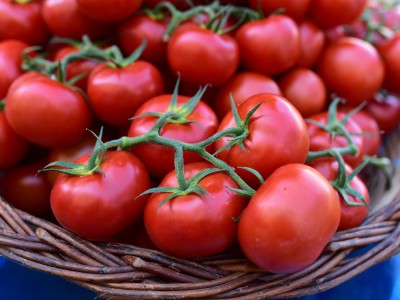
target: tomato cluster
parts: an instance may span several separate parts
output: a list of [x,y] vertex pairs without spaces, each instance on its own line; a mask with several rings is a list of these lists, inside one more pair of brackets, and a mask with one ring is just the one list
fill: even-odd
[[237,246],[256,265],[270,272],[285,273],[301,270],[315,261],[336,231],[359,226],[368,214],[369,193],[360,175],[368,164],[382,164],[378,157],[382,137],[398,126],[400,111],[400,5],[363,0],[238,0],[222,2],[170,0],[0,0],[0,194],[15,206],[30,213],[53,220],[72,232],[89,240],[129,242],[141,232],[146,234],[150,246],[175,256],[189,258],[213,255]]

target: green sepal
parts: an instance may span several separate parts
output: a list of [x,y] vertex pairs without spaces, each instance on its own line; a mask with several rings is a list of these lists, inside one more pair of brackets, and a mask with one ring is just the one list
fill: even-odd
[[237,194],[243,196],[251,198],[253,195],[253,193],[251,193],[242,189],[235,188],[229,187],[227,187],[228,189]]
[[247,167],[238,167],[239,169],[243,169],[251,173],[256,176],[260,183],[263,184],[265,181],[262,176],[258,171],[253,168]]

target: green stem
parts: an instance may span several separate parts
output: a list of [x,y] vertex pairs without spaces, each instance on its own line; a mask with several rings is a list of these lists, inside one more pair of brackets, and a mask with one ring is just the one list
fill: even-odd
[[0,101],[0,111],[4,111],[4,110],[6,103],[6,99],[5,98],[1,100]]

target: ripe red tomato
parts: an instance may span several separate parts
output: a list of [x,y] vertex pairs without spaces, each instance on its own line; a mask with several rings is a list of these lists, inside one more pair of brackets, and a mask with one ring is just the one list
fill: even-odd
[[30,143],[26,140],[19,136],[11,127],[8,123],[3,112],[0,110],[0,169],[8,168],[13,166],[20,161],[24,157],[27,152],[29,148]]
[[129,118],[133,117],[137,109],[148,100],[154,97],[164,93],[164,85],[162,76],[156,67],[149,63],[144,61],[137,61],[126,66],[120,67],[112,67],[105,65],[99,65],[92,71],[89,77],[87,91],[92,108],[99,119],[106,124],[120,126],[129,124]]
[[400,118],[400,95],[396,93],[385,93],[378,92],[369,100],[366,107],[366,111],[375,119],[378,124],[380,129],[386,133],[390,132],[398,126]]
[[350,106],[356,106],[373,96],[382,85],[384,77],[384,65],[376,49],[371,44],[359,39],[351,37],[344,37],[329,45],[323,53],[318,65],[318,73],[321,77],[329,90],[335,92],[339,96],[344,98]]
[[248,0],[249,6],[255,10],[261,10],[265,16],[267,16],[275,12],[279,9],[284,9],[283,13],[291,17],[296,20],[300,20],[304,16],[307,11],[310,4],[311,0]]
[[[218,123],[217,117],[211,108],[200,100],[195,109],[187,116],[187,120],[194,122],[192,123],[183,124],[175,123],[169,123],[163,126],[160,133],[162,137],[170,138],[185,142],[192,143],[199,142],[204,140],[212,135],[217,131]],[[142,160],[152,176],[162,179],[168,172],[174,169],[174,150],[157,144],[145,144],[132,147],[131,151]],[[160,95],[149,100],[145,103],[136,111],[135,116],[150,112],[163,113],[167,111],[171,100],[172,95]],[[153,116],[145,116],[133,120],[129,129],[128,136],[133,137],[143,135],[150,131],[150,130],[158,119]],[[193,162],[202,161],[201,157],[194,153],[184,151],[184,162],[187,164]],[[188,97],[179,95],[177,101],[179,107],[191,99]],[[212,147],[208,149],[212,151]]]
[[[359,226],[363,221],[366,217],[368,213],[368,207],[364,205],[358,206],[350,206],[346,203],[341,195],[337,192],[340,201],[341,213],[340,222],[338,227],[338,231],[353,228]],[[311,166],[321,173],[324,177],[330,181],[336,180],[338,171],[338,163],[336,160],[328,159],[319,159],[311,162]],[[350,186],[362,195],[368,205],[370,201],[369,193],[367,188],[361,179],[356,175],[350,182]],[[348,193],[348,200],[355,203],[363,204],[362,200]],[[350,166],[346,165],[346,173],[349,175],[353,171]]]
[[385,67],[385,77],[383,85],[390,91],[400,93],[400,59],[398,54],[400,51],[400,32],[392,38],[382,43],[378,48],[379,53],[382,57]]
[[305,19],[298,23],[300,42],[300,54],[296,66],[306,68],[310,68],[314,67],[323,51],[325,44],[325,37],[324,33],[315,23],[308,19]]
[[309,166],[301,164],[288,164],[276,170],[257,191],[250,201],[239,221],[238,236],[240,245],[246,256],[254,263],[268,272],[281,273],[289,273],[301,270],[313,263],[319,256],[338,228],[340,217],[340,206],[336,192],[324,176]]
[[325,109],[327,102],[327,92],[323,81],[314,71],[304,68],[296,68],[284,74],[278,83],[284,97],[288,99],[299,111],[304,118],[320,112]]
[[19,40],[30,45],[42,45],[46,43],[49,37],[49,31],[43,19],[41,12],[41,5],[40,1],[24,1],[0,0],[0,40],[13,39]]
[[202,85],[210,84],[214,86],[220,85],[226,82],[236,71],[239,65],[239,48],[235,39],[229,35],[220,35],[212,31],[190,23],[188,26],[184,26],[174,32],[171,36],[167,46],[167,57],[168,63],[172,71],[176,74],[180,74],[182,81],[195,84]]
[[14,80],[18,77],[24,73],[21,67],[22,61],[22,51],[29,45],[21,41],[15,40],[5,40],[0,43],[0,99],[3,99],[6,95],[9,87]]
[[[225,251],[237,238],[237,223],[234,219],[238,217],[247,204],[248,200],[232,191],[228,188],[238,188],[238,186],[229,175],[223,172],[218,172],[207,176],[198,183],[207,192],[203,196],[193,193],[176,197],[159,206],[169,193],[154,193],[147,201],[144,212],[144,219],[145,227],[150,238],[156,246],[166,253],[180,257],[188,258],[212,255]],[[189,179],[206,168],[211,166],[207,163],[192,163],[185,166],[185,177]],[[163,180],[159,186],[164,187],[172,187],[177,186],[177,181],[175,171],[171,171]]]
[[223,85],[219,87],[218,92],[214,98],[212,105],[219,118],[222,119],[231,109],[230,95],[232,95],[234,101],[237,106],[252,96],[259,93],[269,93],[279,95],[281,95],[281,91],[278,85],[273,78],[259,73],[248,71],[241,71],[243,72],[238,72]]
[[[75,176],[60,174],[53,186],[50,199],[52,211],[60,224],[68,230],[84,238],[91,240],[107,240],[141,217],[147,196],[135,198],[150,187],[150,180],[147,171],[138,158],[126,151],[111,151],[107,153],[100,167],[105,174],[97,173],[84,176]],[[79,163],[87,163],[89,155],[86,155],[75,161]]]
[[[248,135],[243,142],[246,152],[238,144],[219,153],[218,157],[223,160],[236,169],[237,173],[253,188],[257,188],[260,184],[257,178],[251,173],[237,167],[249,167],[258,171],[265,180],[276,168],[289,163],[304,163],[308,154],[309,144],[309,137],[307,131],[307,126],[302,117],[295,107],[286,99],[278,95],[262,93],[254,95],[241,104],[237,109],[242,121],[250,111],[259,104],[262,103],[261,105],[251,118],[247,129]],[[236,126],[232,112],[229,112],[222,121],[218,129],[219,131]],[[225,137],[216,141],[215,146],[216,150],[222,148],[230,141],[231,137]]]
[[120,21],[131,15],[136,12],[140,8],[142,4],[142,0],[115,0],[111,1],[107,0],[76,0],[77,2],[79,11],[91,19],[103,22],[115,22]]
[[[9,123],[13,130],[26,139],[39,146],[50,148],[60,148],[69,146],[77,142],[82,138],[92,119],[92,115],[88,104],[83,96],[78,92],[70,87],[36,72],[29,72],[19,77],[11,86],[7,95],[7,103],[5,107],[5,115]],[[26,112],[29,107],[29,113]]]
[[283,15],[274,15],[264,19],[247,22],[239,28],[236,33],[236,38],[239,45],[242,66],[250,70],[256,71],[263,74],[268,75],[276,74],[286,70],[296,63],[300,54],[300,46],[299,31],[297,25],[290,17]]

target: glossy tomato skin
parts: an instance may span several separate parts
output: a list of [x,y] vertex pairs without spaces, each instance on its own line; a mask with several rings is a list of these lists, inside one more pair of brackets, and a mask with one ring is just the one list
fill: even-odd
[[17,1],[5,0],[0,0],[0,40],[13,39],[19,40],[31,45],[42,45],[46,43],[50,35],[41,13],[41,4],[37,1],[31,1],[24,3],[18,3]]
[[45,174],[38,174],[38,171],[45,166],[44,161],[34,161],[27,164],[22,164],[7,170],[4,173],[0,178],[0,185],[1,195],[12,205],[19,209],[36,216],[47,216],[50,212],[50,199],[51,187],[46,178]]
[[182,81],[202,85],[209,84],[216,86],[223,84],[235,73],[239,65],[239,48],[235,39],[228,35],[220,35],[208,29],[204,29],[195,24],[191,24],[184,28],[177,30],[171,35],[167,48],[167,57],[168,63],[172,71],[176,74],[180,74]]
[[378,90],[381,86],[383,82],[385,69],[382,61],[377,50],[370,44],[362,40],[351,37],[344,37],[329,45],[322,55],[318,65],[317,72],[321,77],[330,91],[334,92],[339,96],[344,98],[350,106],[356,106],[372,97]]
[[[338,227],[338,231],[353,228],[359,226],[363,222],[366,217],[368,213],[368,207],[364,205],[360,206],[349,206],[344,200],[338,192],[338,199],[340,199],[341,215],[340,222]],[[338,171],[338,164],[336,160],[328,159],[317,159],[319,160],[312,161],[310,165],[323,175],[327,180],[332,181],[336,180]],[[364,198],[364,199],[368,205],[370,201],[369,193],[367,188],[361,179],[356,175],[350,182],[350,186],[360,193]],[[348,194],[349,201],[361,204],[363,204],[363,201],[352,195]],[[346,172],[349,175],[353,170],[350,166],[346,165],[345,164]]]
[[164,84],[162,76],[156,67],[149,63],[144,61],[137,61],[123,67],[110,67],[106,65],[100,65],[95,68],[89,76],[87,92],[94,111],[97,117],[103,122],[110,125],[119,126],[129,124],[129,118],[133,117],[137,109],[146,101],[154,97],[164,93]]
[[[346,138],[342,135],[336,134],[333,138],[331,133],[327,132],[323,129],[316,125],[312,123],[308,123],[308,130],[310,138],[310,151],[318,151],[327,150],[333,148],[343,148],[348,146],[348,142]],[[352,155],[348,154],[342,156],[346,163],[347,163],[354,168],[358,166],[362,161],[364,154],[364,142],[361,129],[359,125],[353,120],[349,119],[345,126],[346,130],[350,133],[353,141],[358,150],[357,155]],[[328,114],[326,111],[311,116],[307,119],[326,125],[328,121]],[[343,119],[346,114],[338,113],[337,116],[339,120]]]
[[246,71],[238,72],[219,88],[214,100],[213,106],[219,118],[222,119],[231,109],[230,95],[232,95],[234,102],[237,106],[252,96],[259,93],[270,93],[278,95],[281,95],[281,91],[276,81],[270,77],[256,72]]
[[[197,123],[180,124],[174,123],[169,123],[163,126],[160,132],[161,136],[178,140],[189,143],[193,143],[202,141],[214,134],[217,130],[218,126],[218,121],[216,116],[212,109],[201,100],[187,119]],[[157,144],[144,144],[132,147],[131,151],[142,160],[152,176],[161,179],[174,168],[174,150]],[[167,111],[171,100],[172,95],[160,95],[149,100],[145,103],[136,111],[135,116],[138,116],[147,112],[154,112],[163,113]],[[152,116],[146,116],[132,120],[128,133],[129,137],[141,136],[148,133],[158,119]],[[184,162],[187,164],[193,162],[202,161],[201,157],[194,153],[184,151]],[[189,97],[179,95],[177,101],[179,106],[190,100]],[[209,151],[213,149],[211,144]]]
[[298,23],[300,43],[300,54],[296,64],[297,67],[309,68],[313,68],[316,64],[319,58],[322,53],[325,46],[325,37],[324,33],[315,23],[308,19],[304,19]]
[[400,93],[400,59],[398,54],[400,51],[400,33],[397,33],[394,37],[382,43],[378,48],[379,53],[382,57],[385,67],[385,77],[383,85],[387,89],[392,92]]
[[0,169],[8,168],[13,166],[23,159],[29,148],[30,143],[15,132],[8,123],[3,112],[0,110]]
[[295,68],[283,75],[278,84],[284,97],[288,99],[299,111],[304,118],[320,112],[325,109],[327,102],[327,93],[325,85],[321,78],[312,70],[305,68]]
[[[99,173],[83,176],[59,175],[52,189],[50,201],[52,210],[59,223],[68,230],[84,238],[91,240],[107,240],[141,217],[143,212],[146,196],[135,198],[150,187],[150,180],[147,171],[138,158],[126,151],[111,151],[106,153],[105,158],[100,167],[105,175]],[[75,161],[79,163],[86,163],[90,155],[86,155]]]
[[[207,193],[202,197],[194,193],[174,198],[159,206],[163,199],[169,195],[165,193],[156,193],[151,196],[145,205],[144,217],[145,227],[150,238],[156,246],[166,253],[179,257],[190,258],[216,254],[226,250],[237,238],[237,223],[233,220],[238,217],[249,201],[244,197],[233,192],[227,187],[238,188],[238,186],[229,175],[223,172],[219,172],[210,175],[200,181],[199,185],[205,189]],[[192,163],[185,166],[185,177],[190,178],[199,172],[209,167],[209,163]],[[177,186],[176,174],[174,170],[161,181],[160,186]]]
[[265,16],[267,16],[275,12],[279,9],[284,9],[284,14],[287,15],[296,20],[302,19],[307,11],[310,4],[311,0],[248,0],[250,7],[258,11],[260,7]]
[[147,43],[146,47],[140,57],[141,60],[144,60],[156,65],[162,65],[166,64],[167,43],[162,40],[162,38],[168,25],[166,21],[152,19],[151,17],[144,15],[135,15],[122,23],[118,30],[118,43],[124,54],[129,55],[142,44],[143,40],[145,39]]
[[22,51],[29,46],[24,42],[17,40],[5,40],[0,43],[0,99],[3,99],[6,95],[9,87],[16,78],[23,74],[23,71],[21,67],[22,61]]
[[300,54],[300,44],[298,27],[292,18],[284,15],[274,15],[264,19],[249,22],[241,26],[236,32],[236,36],[239,46],[241,58],[241,64],[244,68],[267,75],[273,75],[285,71],[296,63]]
[[103,22],[115,22],[120,21],[124,19],[134,13],[139,9],[142,4],[142,0],[115,0],[111,1],[107,0],[77,0],[78,8],[81,13],[92,19]]
[[[308,154],[309,144],[309,137],[307,131],[307,126],[299,112],[287,99],[277,95],[263,93],[254,95],[241,104],[238,108],[239,115],[243,119],[256,106],[261,103],[261,105],[250,119],[250,123],[248,127],[248,135],[243,142],[246,151],[244,151],[237,145],[218,153],[218,157],[223,160],[236,169],[236,171],[252,188],[257,188],[260,184],[257,178],[249,172],[238,168],[239,167],[249,167],[258,171],[265,180],[276,168],[289,163],[304,163]],[[235,126],[235,123],[232,112],[229,112],[222,121],[218,129],[220,131]],[[215,146],[216,150],[226,145],[231,138],[225,137],[216,141]]]
[[378,124],[380,129],[385,133],[387,133],[395,129],[399,123],[400,117],[400,94],[394,93],[386,93],[382,94],[377,92],[368,102],[365,110],[375,119]]
[[239,221],[238,237],[241,248],[247,257],[259,267],[269,272],[278,273],[291,273],[304,269],[317,259],[326,245],[335,233],[338,227],[340,219],[340,205],[335,190],[321,174],[309,166],[301,164],[288,164],[276,170],[257,191],[250,201]]
[[[82,138],[92,119],[92,115],[89,106],[84,98],[80,93],[69,87],[57,81],[51,79],[42,74],[35,72],[30,72],[19,77],[11,86],[7,95],[7,104],[5,108],[5,115],[11,127],[21,136],[35,144],[47,148],[60,148],[69,146],[77,142]],[[25,113],[28,106],[29,108],[29,114]]]

